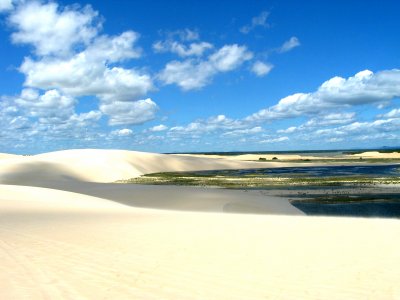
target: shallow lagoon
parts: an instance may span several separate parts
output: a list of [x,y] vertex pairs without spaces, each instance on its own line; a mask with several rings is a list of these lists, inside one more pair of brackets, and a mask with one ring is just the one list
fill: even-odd
[[[352,194],[352,186],[342,186],[337,188],[348,190],[345,195],[327,195],[321,194],[302,196],[290,196],[292,205],[309,215],[369,217],[400,218],[400,187],[399,193],[385,194]],[[265,169],[225,170],[192,172],[201,176],[222,176],[245,177],[257,176],[264,177],[307,178],[322,178],[326,179],[330,177],[365,177],[369,178],[384,177],[400,177],[400,165],[396,164],[389,165],[347,166],[300,167]],[[320,190],[325,188],[318,186],[307,186],[295,187],[291,186],[278,188],[289,190],[311,190],[315,189]],[[336,188],[332,186],[328,190],[332,190]]]
[[400,176],[400,164],[391,164],[389,165],[377,165],[355,166],[340,166],[306,167],[294,167],[272,168],[243,169],[231,170],[217,170],[207,171],[189,172],[192,174],[211,176],[235,176],[239,177],[246,176],[264,176],[287,177],[326,177],[349,176],[362,176],[375,177],[379,176],[392,177],[396,177]]
[[367,217],[400,218],[400,194],[383,197],[379,200],[357,200],[348,202],[342,201],[333,201],[329,202],[314,200],[299,200],[291,201],[291,204],[308,215],[321,216],[342,216]]

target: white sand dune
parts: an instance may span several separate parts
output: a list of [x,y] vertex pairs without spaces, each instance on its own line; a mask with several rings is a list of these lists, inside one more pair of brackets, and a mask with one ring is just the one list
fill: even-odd
[[[135,177],[149,173],[161,172],[224,169],[290,167],[296,165],[290,162],[258,162],[246,161],[246,159],[255,159],[254,155],[247,156],[243,155],[236,157],[210,157],[203,155],[170,155],[122,150],[77,149],[53,152],[30,156],[15,156],[4,154],[5,159],[0,159],[0,183],[35,186],[46,186],[42,182],[57,182],[74,181],[97,182],[107,183]],[[323,163],[302,163],[302,166],[313,166],[319,165]]]
[[396,159],[400,159],[400,153],[398,152],[383,153],[376,151],[369,151],[361,153],[350,155],[349,156],[357,157],[370,158],[381,158],[385,159],[389,158]]
[[12,154],[4,153],[0,153],[0,160],[5,159],[15,158],[19,158],[23,156]]
[[[116,150],[69,150],[27,157],[11,157],[0,160],[0,206],[0,299],[280,299],[400,299],[400,242],[400,220],[336,218],[319,218],[281,215],[302,215],[283,198],[266,197],[255,191],[235,191],[186,187],[142,186],[105,183],[153,172],[204,169],[239,168],[283,165],[272,163],[256,163],[215,159],[186,157]],[[270,215],[236,214],[231,212],[264,213]],[[170,209],[208,211],[204,212],[174,211]]]
[[0,190],[0,258],[2,270],[0,274],[0,299],[7,299],[366,299],[397,299],[400,295],[400,247],[398,241],[400,234],[400,222],[396,220],[297,217],[244,215],[162,211],[129,207],[101,199],[72,193],[40,188],[1,185]]
[[175,155],[169,155],[121,150],[109,150],[81,149],[52,152],[31,156],[21,156],[11,159],[0,160],[0,183],[9,184],[44,187],[80,193],[109,199],[140,207],[202,211],[283,214],[292,214],[301,215],[302,213],[283,199],[270,197],[266,202],[266,197],[252,192],[230,191],[221,189],[185,188],[170,187],[104,184],[123,179],[127,179],[149,173],[169,171],[178,171],[272,167],[288,166],[292,164],[275,162],[252,162],[238,161],[221,158],[195,157]]
[[245,162],[217,159],[186,157],[120,150],[71,150],[54,152],[0,162],[0,183],[7,184],[34,186],[52,188],[105,198],[140,207],[217,212],[236,212],[282,214],[289,214],[302,215],[300,211],[281,198],[269,197],[267,202],[265,196],[253,192],[233,191],[221,189],[209,189],[201,188],[148,186],[113,184],[104,184],[121,179],[127,179],[149,173],[167,171],[180,171],[258,167],[268,165],[278,166],[283,164]]
[[117,180],[127,179],[135,177],[148,173],[171,171],[181,171],[223,169],[251,168],[268,166],[272,167],[283,166],[287,164],[246,162],[223,159],[201,158],[130,151],[120,150],[109,150],[81,149],[79,150],[72,150],[60,151],[25,157],[22,156],[18,159],[12,159],[0,160],[0,183],[17,184],[36,185],[43,181],[64,181],[75,180],[93,182],[113,182]]

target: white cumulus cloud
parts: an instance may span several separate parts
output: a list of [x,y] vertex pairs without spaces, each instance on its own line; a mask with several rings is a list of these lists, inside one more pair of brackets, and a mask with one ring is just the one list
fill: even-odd
[[126,60],[140,57],[142,50],[134,45],[139,38],[139,34],[133,31],[126,31],[119,35],[115,36],[105,36],[105,35],[97,37],[86,49],[82,54],[86,56],[89,60],[94,61],[100,61],[108,63],[120,62]]
[[[77,103],[82,96],[95,96],[100,100],[101,112],[109,117],[109,124],[121,124],[122,120],[126,120],[130,124],[139,124],[146,120],[150,119],[154,112],[154,107],[141,98],[154,88],[151,76],[140,70],[133,68],[125,68],[117,64],[141,57],[142,50],[136,46],[139,34],[133,31],[127,31],[115,36],[100,35],[101,26],[99,20],[98,13],[89,6],[81,8],[77,6],[66,7],[62,8],[57,3],[26,2],[19,5],[9,16],[9,22],[15,31],[12,35],[13,43],[26,44],[33,46],[36,57],[26,57],[18,70],[25,75],[24,87],[48,91],[53,90],[58,91],[67,97],[75,98]],[[136,114],[131,112],[123,113],[125,117],[121,119],[121,112],[116,108],[122,106],[121,102],[130,102],[126,106],[142,111],[143,115]],[[148,113],[143,112],[144,107],[150,108]],[[135,122],[132,118],[136,115],[138,119]]]
[[266,75],[273,69],[273,65],[268,63],[265,63],[260,61],[256,61],[253,65],[251,69],[252,72],[258,76],[261,77]]
[[389,112],[385,114],[380,115],[380,117],[385,118],[400,118],[400,108],[396,108],[394,109],[393,109]]
[[314,118],[311,119],[304,124],[304,126],[309,127],[325,126],[334,125],[338,125],[350,123],[354,121],[355,117],[355,113],[351,112],[352,113],[332,113]]
[[348,137],[353,136],[357,137],[357,136],[369,134],[377,134],[385,132],[387,133],[394,132],[399,132],[400,124],[400,118],[394,118],[390,119],[379,119],[374,121],[370,121],[362,122],[357,121],[347,125],[336,127],[337,128],[320,129],[315,132],[316,135],[323,136],[344,136]]
[[92,123],[97,121],[102,117],[102,113],[100,111],[94,110],[96,111],[91,111],[86,113],[74,114],[70,117],[69,122],[74,124],[76,126],[81,127],[85,127]]
[[170,52],[179,55],[180,57],[201,56],[208,50],[212,49],[214,47],[211,43],[199,41],[195,42],[192,41],[199,40],[199,32],[188,29],[184,29],[166,33],[166,39],[157,41],[153,45],[153,50],[157,53],[161,53]]
[[133,134],[133,131],[131,129],[123,128],[125,129],[116,130],[112,131],[111,134],[112,135],[123,137],[125,136],[129,136]]
[[281,137],[274,138],[270,138],[263,140],[262,140],[258,143],[278,143],[282,142],[287,141],[290,139],[287,136],[283,136]]
[[52,119],[63,120],[68,119],[74,112],[74,106],[77,101],[73,97],[61,94],[58,90],[50,90],[45,92],[44,94],[40,95],[38,91],[33,89],[24,89],[21,93],[21,95],[15,99],[15,103],[24,110],[27,115],[31,117],[35,117]]
[[148,99],[131,102],[115,101],[107,103],[100,104],[100,111],[105,114],[109,116],[109,124],[112,125],[141,124],[154,119],[158,109],[158,105],[149,98]]
[[184,28],[186,29],[182,29],[173,31],[168,31],[164,32],[169,40],[172,40],[177,39],[184,42],[198,40],[200,36],[197,30],[193,30],[188,28]]
[[11,0],[0,0],[0,13],[4,11],[8,11],[12,9],[13,9],[13,1]]
[[258,126],[255,126],[257,127],[243,129],[239,129],[231,131],[226,132],[221,135],[224,136],[232,136],[232,137],[236,136],[245,135],[249,135],[259,133],[263,131],[262,127]]
[[153,87],[150,75],[142,74],[133,69],[126,69],[119,67],[109,67],[107,63],[113,63],[133,58],[139,57],[140,50],[134,48],[134,44],[139,34],[129,31],[123,33],[119,36],[111,37],[102,36],[98,38],[84,50],[68,58],[62,58],[46,57],[39,60],[35,60],[26,57],[19,70],[26,76],[25,85],[27,86],[45,89],[58,88],[64,92],[75,96],[94,95],[107,98],[112,97],[121,101],[134,100],[145,94]]
[[296,37],[291,37],[289,40],[285,41],[281,47],[279,48],[278,52],[282,53],[287,52],[299,46],[300,46],[300,42],[298,38]]
[[307,115],[318,114],[334,108],[343,108],[372,103],[377,103],[386,102],[400,96],[400,70],[394,69],[392,70],[386,70],[375,73],[368,70],[362,71],[353,76],[346,79],[341,77],[334,77],[325,82],[319,87],[317,91],[310,93],[298,93],[290,95],[282,99],[275,105],[257,112],[246,118],[246,120],[251,122],[256,121],[280,119],[296,117]]
[[244,46],[240,46],[236,44],[231,45],[226,45],[221,48],[216,52],[209,56],[209,61],[217,71],[221,72],[225,72],[230,71],[237,68],[244,62],[253,58],[253,54]]
[[166,84],[176,84],[184,90],[198,89],[203,87],[208,84],[217,73],[231,71],[237,68],[246,61],[251,59],[254,55],[245,47],[234,44],[232,45],[226,45],[216,51],[204,60],[200,60],[190,59],[182,61],[173,61],[167,64],[164,69],[160,73],[158,78]]
[[153,44],[153,49],[157,52],[161,53],[165,52],[169,52],[177,54],[182,57],[195,56],[202,56],[204,52],[208,50],[213,48],[213,45],[207,42],[191,43],[189,45],[185,45],[176,41],[166,40],[168,41],[158,41]]
[[188,90],[197,89],[201,88],[205,86],[210,82],[212,77],[216,72],[212,65],[207,62],[198,62],[194,60],[186,60],[181,62],[179,61],[173,61],[168,63],[163,70],[159,73],[159,79],[165,83],[163,84],[177,84],[181,89],[186,91]]
[[168,127],[162,124],[158,125],[157,125],[150,128],[149,131],[155,132],[159,132],[164,131],[168,129]]
[[243,128],[246,126],[240,121],[229,118],[224,115],[217,115],[204,120],[202,119],[192,122],[185,126],[176,126],[169,129],[170,135],[189,135],[196,134],[209,133],[214,132],[220,130],[231,130]]
[[298,127],[294,126],[292,126],[286,129],[283,129],[277,130],[277,133],[284,133],[288,134],[296,132],[298,129]]
[[97,34],[101,26],[97,19],[98,13],[88,6],[78,9],[75,7],[60,9],[57,3],[51,2],[46,4],[34,1],[31,1],[19,6],[9,17],[9,23],[18,30],[12,34],[12,41],[17,44],[28,44],[33,46],[37,55],[54,55],[56,56],[70,54],[73,47],[81,44],[88,45]]
[[250,32],[252,30],[257,27],[269,27],[269,25],[267,22],[267,20],[269,16],[269,12],[265,11],[263,11],[257,16],[252,18],[251,23],[240,28],[240,32],[246,34]]

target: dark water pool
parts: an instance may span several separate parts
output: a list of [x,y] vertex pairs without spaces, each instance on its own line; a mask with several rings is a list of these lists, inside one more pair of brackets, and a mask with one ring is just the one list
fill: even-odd
[[322,198],[302,200],[295,200],[291,201],[291,204],[308,215],[342,216],[369,217],[400,218],[400,194],[391,194],[389,195],[371,195],[368,197],[362,196],[359,197],[355,196],[350,200],[344,200],[341,198],[335,201],[335,198],[326,199]]
[[[353,187],[349,186],[346,195],[327,196],[322,194],[316,195],[306,195],[306,197],[294,197],[290,203],[308,215],[342,216],[367,217],[400,218],[400,187],[399,193],[389,194],[350,194]],[[349,177],[355,176],[360,177],[400,177],[400,164],[388,164],[386,165],[329,166],[309,167],[263,168],[251,169],[225,170],[199,171],[190,173],[205,176],[252,177],[250,176],[264,177],[305,178]],[[293,186],[286,186],[281,189],[292,190],[303,190],[324,189],[320,186],[315,187],[307,185],[303,187]],[[335,187],[329,187],[329,191],[333,191]],[[347,187],[341,186],[340,189],[343,190]],[[254,189],[262,189],[258,187]]]

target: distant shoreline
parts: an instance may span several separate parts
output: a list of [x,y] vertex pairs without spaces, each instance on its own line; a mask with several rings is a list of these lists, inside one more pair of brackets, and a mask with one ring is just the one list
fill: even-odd
[[374,151],[382,153],[389,153],[400,152],[400,146],[395,148],[385,149],[380,148],[366,149],[361,148],[359,149],[339,149],[317,150],[292,150],[270,151],[201,151],[195,152],[197,151],[179,152],[167,152],[163,154],[184,154],[205,155],[222,155],[229,156],[233,155],[252,154],[304,154],[319,153],[321,154],[326,153],[349,154],[359,154],[365,152],[369,152]]

